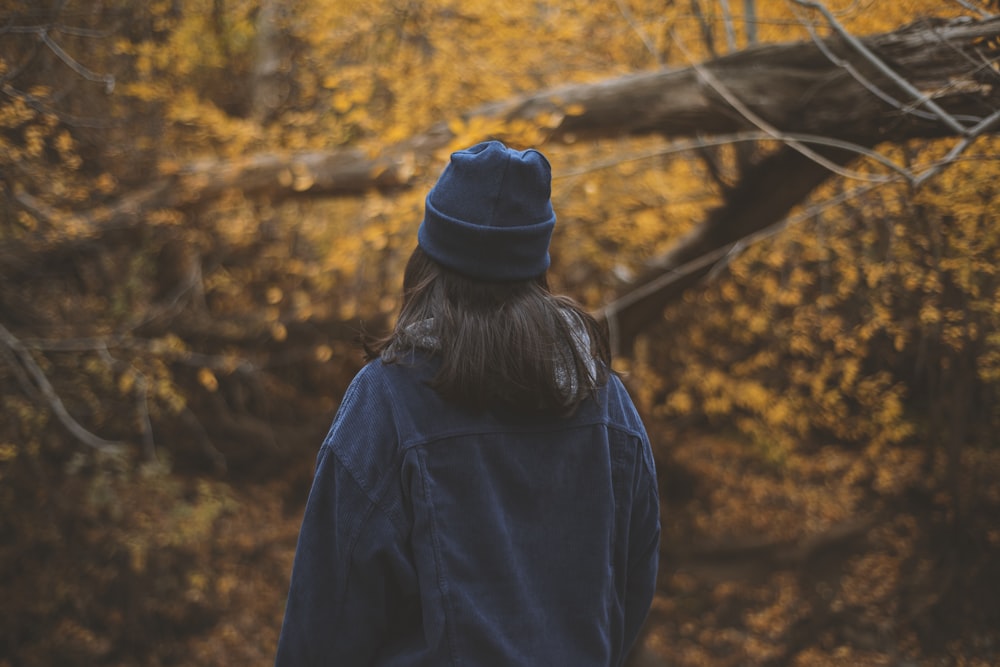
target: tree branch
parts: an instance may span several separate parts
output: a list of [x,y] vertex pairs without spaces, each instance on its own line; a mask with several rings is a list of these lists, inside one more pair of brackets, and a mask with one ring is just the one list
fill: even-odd
[[[761,161],[727,194],[724,204],[709,212],[707,219],[676,244],[670,252],[648,263],[646,269],[634,282],[630,290],[597,312],[597,317],[607,322],[612,339],[613,352],[627,355],[636,336],[662,313],[667,305],[704,277],[731,253],[774,234],[792,221],[784,220],[789,212],[833,172],[791,148],[786,147]],[[853,159],[853,154],[823,148],[827,160],[846,162]],[[798,223],[815,215],[811,208],[793,220]],[[867,183],[862,188],[873,189],[882,183]],[[760,192],[770,193],[765,197],[758,196]]]
[[[486,116],[502,127],[525,122],[546,128],[548,142],[655,134],[670,138],[694,138],[703,143],[757,134],[782,143],[786,146],[747,171],[743,179],[726,193],[726,202],[668,254],[650,262],[631,292],[606,308],[624,345],[662,310],[664,305],[707,272],[717,258],[670,280],[662,291],[653,290],[658,280],[708,253],[725,252],[738,240],[777,223],[832,173],[859,178],[858,172],[843,168],[860,154],[875,159],[893,172],[864,177],[883,183],[903,178],[920,185],[958,157],[978,135],[994,130],[1000,118],[1000,82],[990,66],[996,61],[995,41],[1000,37],[1000,17],[983,20],[925,21],[888,33],[858,39],[841,32],[822,40],[756,46],[683,69],[656,70],[594,83],[565,86],[472,109],[459,120]],[[25,208],[54,223],[35,240],[34,250],[56,247],[118,227],[135,225],[150,208],[195,208],[235,188],[250,196],[270,197],[355,195],[374,188],[405,188],[456,139],[448,123],[443,122],[372,157],[357,149],[255,155],[239,160],[202,159],[190,163],[107,206],[76,214],[56,209],[37,196],[20,191],[15,197]],[[879,143],[956,136],[961,140],[943,160],[916,174],[873,150]],[[883,92],[889,86],[901,86],[923,110],[903,104]]]
[[801,6],[814,9],[820,12],[839,35],[856,51],[875,67],[891,81],[914,98],[918,103],[927,107],[943,122],[957,134],[961,136],[965,134],[967,128],[959,122],[950,114],[934,102],[930,95],[922,92],[909,81],[898,74],[873,52],[860,40],[850,33],[833,15],[825,6],[812,0],[792,0]]
[[80,76],[90,81],[103,83],[105,92],[109,94],[114,91],[115,83],[115,79],[113,75],[107,74],[99,74],[91,70],[80,63],[71,56],[56,42],[51,37],[45,28],[37,28],[36,32],[39,38],[58,58]]
[[[770,128],[780,142],[798,134],[824,136],[871,147],[880,142],[948,136],[969,131],[955,118],[982,119],[1000,107],[1000,86],[996,86],[995,73],[969,67],[969,57],[976,57],[985,40],[1000,37],[1000,18],[934,25],[916,25],[854,41],[863,46],[863,56],[837,36],[823,40],[823,50],[811,42],[759,45],[688,68],[656,70],[594,83],[565,86],[469,110],[461,120],[488,116],[501,125],[544,120],[549,142],[655,134],[673,138],[739,133],[756,125]],[[445,121],[414,137],[372,156],[358,149],[260,154],[237,160],[207,158],[194,161],[111,204],[80,213],[47,210],[37,196],[20,193],[17,200],[40,216],[70,222],[74,232],[48,243],[72,242],[113,228],[138,224],[145,211],[158,208],[188,209],[208,202],[233,189],[274,199],[297,196],[353,196],[370,189],[409,188],[415,175],[436,161],[435,152],[447,147],[456,137]],[[942,110],[952,122],[944,125],[936,115],[911,113],[871,93],[871,85],[881,89],[905,75],[912,90],[934,90],[933,108]],[[868,54],[878,54],[878,62],[893,62],[892,78],[869,61]],[[843,61],[865,77],[870,87],[844,74]]]
[[120,453],[124,447],[124,443],[104,439],[87,430],[71,416],[45,374],[28,351],[12,333],[0,323],[0,339],[17,357],[31,376],[42,393],[49,403],[53,412],[62,424],[82,443],[99,451],[107,453]]

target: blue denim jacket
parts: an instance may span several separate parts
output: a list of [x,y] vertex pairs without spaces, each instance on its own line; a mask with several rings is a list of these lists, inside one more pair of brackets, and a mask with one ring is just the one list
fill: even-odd
[[613,375],[596,400],[588,400],[569,418],[467,412],[444,401],[426,385],[433,371],[430,363],[386,364],[376,360],[365,367],[352,382],[322,447],[299,538],[275,667],[345,666],[508,666],[601,667],[621,665],[637,636],[652,601],[657,567],[660,513],[651,447],[635,409],[620,381]]

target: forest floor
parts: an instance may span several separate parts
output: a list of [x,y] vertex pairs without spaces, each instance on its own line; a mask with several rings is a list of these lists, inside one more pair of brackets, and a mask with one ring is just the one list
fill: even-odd
[[977,481],[976,487],[959,490],[961,510],[956,513],[954,498],[930,486],[893,486],[892,477],[905,478],[906,457],[897,452],[885,451],[874,469],[856,451],[832,445],[776,459],[737,437],[700,433],[678,433],[660,432],[660,471],[663,506],[660,583],[643,642],[632,667],[679,666],[914,667],[945,665],[985,667],[1000,662],[1000,450],[967,450],[963,464],[977,471],[962,478]]
[[[769,460],[738,437],[696,432],[672,433],[655,427],[650,432],[658,443],[663,521],[659,591],[631,667],[829,666],[980,667],[1000,664],[1000,518],[993,503],[970,510],[965,525],[956,529],[943,500],[911,494],[892,503],[874,498],[852,471],[856,455],[835,447],[820,448],[779,461]],[[210,632],[191,637],[185,650],[193,666],[270,665],[273,657],[312,460],[302,462],[285,480],[245,486],[233,491],[240,510],[219,520],[214,537],[217,552],[226,553],[222,613]],[[1000,481],[1000,452],[992,452],[980,463],[986,476]],[[1000,498],[992,485],[987,497]]]

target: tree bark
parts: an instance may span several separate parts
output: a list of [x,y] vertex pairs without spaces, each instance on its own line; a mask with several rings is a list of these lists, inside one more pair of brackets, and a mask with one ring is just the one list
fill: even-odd
[[[647,262],[645,269],[632,283],[628,291],[599,310],[597,317],[609,324],[615,354],[627,354],[636,336],[662,313],[665,307],[702,279],[724,260],[726,253],[736,242],[781,220],[816,188],[834,174],[829,169],[789,147],[784,147],[749,169],[736,186],[726,192],[722,204],[708,213],[705,220],[664,254]],[[851,152],[826,149],[816,151],[833,164],[845,165],[855,157]]]

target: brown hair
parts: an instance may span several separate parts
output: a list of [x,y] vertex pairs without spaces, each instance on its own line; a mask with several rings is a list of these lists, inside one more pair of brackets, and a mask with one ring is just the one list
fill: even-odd
[[430,385],[447,399],[469,408],[508,407],[527,412],[570,412],[608,380],[611,358],[606,335],[594,318],[569,298],[550,293],[544,274],[533,280],[513,282],[486,282],[468,278],[439,265],[418,246],[410,257],[404,274],[403,303],[394,329],[387,337],[364,345],[369,359],[379,358],[386,363],[403,362],[417,349],[432,350],[440,359],[440,365]]

